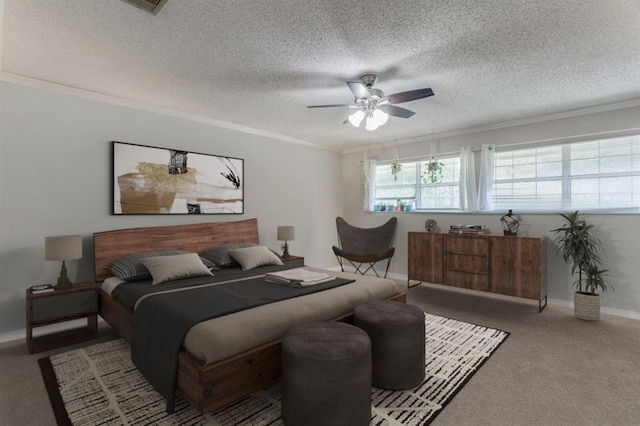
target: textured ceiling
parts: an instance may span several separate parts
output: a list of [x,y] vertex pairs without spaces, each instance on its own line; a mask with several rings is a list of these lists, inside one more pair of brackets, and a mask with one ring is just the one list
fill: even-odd
[[350,103],[354,99],[345,82],[368,72],[380,75],[376,87],[387,94],[431,86],[436,96],[401,104],[417,114],[408,119],[392,117],[385,126],[371,133],[372,140],[384,143],[617,102],[640,99],[640,0],[404,0],[400,1],[288,0],[169,0],[155,17],[120,0],[5,0],[2,51],[2,74],[23,76],[193,114],[340,149],[359,147],[367,140],[367,131],[344,124],[348,109],[306,109],[306,105]]

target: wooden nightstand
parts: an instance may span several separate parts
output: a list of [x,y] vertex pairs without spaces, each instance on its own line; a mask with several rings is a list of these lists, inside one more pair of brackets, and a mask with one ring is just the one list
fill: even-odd
[[281,261],[284,263],[292,262],[296,262],[300,263],[300,266],[304,266],[304,258],[305,257],[289,255],[291,256],[284,257],[280,257]]
[[[73,288],[38,294],[31,294],[30,290],[26,289],[26,337],[29,353],[34,353],[44,351],[79,342],[96,338],[98,334],[97,320],[98,308],[98,286],[93,283],[74,283]],[[72,320],[87,318],[87,326],[44,334],[34,337],[33,328]]]

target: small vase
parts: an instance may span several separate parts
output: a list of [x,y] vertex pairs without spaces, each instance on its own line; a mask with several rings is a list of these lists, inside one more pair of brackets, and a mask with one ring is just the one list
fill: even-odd
[[600,296],[592,294],[578,292],[574,292],[574,313],[577,318],[589,321],[598,321],[600,318]]

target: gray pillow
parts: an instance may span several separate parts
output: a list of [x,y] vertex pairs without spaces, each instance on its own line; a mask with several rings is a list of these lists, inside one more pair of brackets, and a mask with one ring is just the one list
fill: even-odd
[[238,243],[233,243],[215,247],[206,250],[199,253],[200,256],[212,262],[216,267],[226,267],[237,266],[238,263],[228,254],[232,251],[257,245],[253,243],[243,242]]
[[199,256],[195,253],[189,253],[170,256],[153,257],[142,259],[141,261],[153,278],[153,285],[168,281],[191,277],[213,275],[208,268],[204,265]]
[[107,264],[104,268],[110,271],[114,276],[127,281],[135,281],[151,279],[151,276],[146,268],[141,261],[146,258],[185,254],[190,253],[186,251],[174,250],[168,251],[154,251],[125,256],[117,259]]
[[243,270],[249,270],[260,266],[271,265],[281,265],[283,264],[280,258],[269,249],[263,246],[253,246],[251,247],[243,248],[231,251],[229,255],[240,264]]

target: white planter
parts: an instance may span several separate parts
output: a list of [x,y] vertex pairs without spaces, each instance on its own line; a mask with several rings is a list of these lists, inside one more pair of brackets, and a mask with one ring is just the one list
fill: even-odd
[[576,292],[574,294],[574,312],[576,317],[583,320],[592,321],[598,321],[600,318],[600,295],[595,295]]

